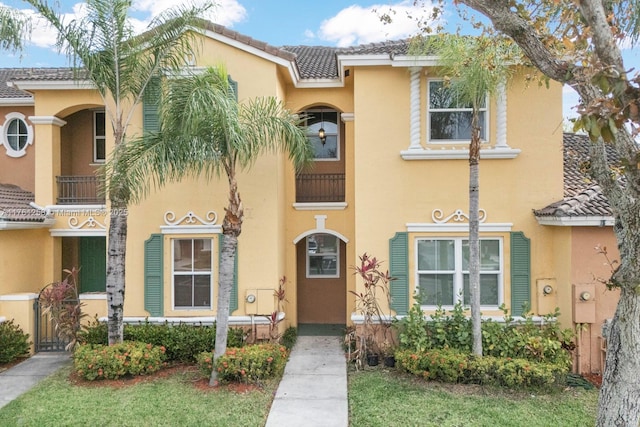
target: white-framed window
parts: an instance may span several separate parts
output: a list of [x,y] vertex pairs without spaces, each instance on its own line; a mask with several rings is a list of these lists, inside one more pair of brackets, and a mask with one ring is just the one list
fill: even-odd
[[212,239],[201,238],[197,239],[181,238],[172,240],[172,282],[174,309],[211,309],[212,293]]
[[[428,80],[428,143],[456,143],[469,142],[471,138],[472,106],[461,101],[453,88],[446,85],[443,80]],[[481,141],[487,141],[488,118],[487,101],[485,96],[484,103],[480,106],[479,119]]]
[[5,121],[1,129],[2,144],[5,146],[7,156],[17,158],[25,155],[27,146],[33,144],[33,127],[26,122],[26,118],[22,113],[12,112],[5,115]]
[[[468,239],[462,238],[418,238],[416,242],[416,276],[417,292],[423,307],[434,308],[438,306],[451,307],[459,301],[466,305],[470,305],[469,280],[469,250]],[[481,306],[487,308],[496,308],[503,303],[503,246],[502,239],[496,238],[482,238],[480,242],[480,294]]]
[[305,111],[307,117],[306,122],[308,138],[314,149],[314,161],[335,161],[340,159],[340,146],[338,112],[334,110],[326,108],[318,108]]
[[340,240],[335,236],[328,234],[321,233],[312,235],[306,237],[306,278],[339,278],[340,270],[339,262],[340,258]]
[[93,161],[96,163],[101,163],[105,162],[106,156],[106,130],[105,111],[94,111],[93,142]]

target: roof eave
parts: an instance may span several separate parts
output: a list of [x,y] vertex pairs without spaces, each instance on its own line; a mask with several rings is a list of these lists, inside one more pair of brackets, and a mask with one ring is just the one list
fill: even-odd
[[540,225],[553,226],[588,226],[597,227],[614,226],[614,220],[613,216],[585,216],[587,215],[579,216],[542,216],[536,215],[536,220]]
[[0,98],[0,106],[31,106],[35,105],[33,97],[22,97],[12,98],[9,97],[5,98]]
[[55,218],[47,218],[42,221],[26,221],[4,220],[0,220],[0,231],[7,230],[20,230],[35,229],[50,228],[55,222]]
[[77,90],[96,89],[95,85],[89,80],[14,80],[6,83],[11,87],[16,89],[28,91],[31,90]]

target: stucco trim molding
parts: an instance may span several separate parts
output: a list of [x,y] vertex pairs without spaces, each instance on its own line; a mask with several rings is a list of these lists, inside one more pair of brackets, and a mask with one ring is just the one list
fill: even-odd
[[[175,324],[185,323],[187,324],[212,325],[216,323],[216,316],[198,316],[196,317],[124,317],[122,322],[131,324],[134,323],[146,323],[144,322],[162,324],[166,323]],[[271,324],[266,316],[229,316],[229,325],[266,325]],[[278,312],[278,321],[285,319],[285,312]],[[107,317],[100,317],[99,322],[107,322]]]
[[160,227],[162,234],[222,234],[222,225],[216,224],[218,217],[216,211],[208,211],[203,219],[192,211],[188,211],[184,216],[176,219],[176,214],[172,211],[166,211],[164,217],[165,225]]
[[[405,160],[468,160],[469,156],[469,149],[449,149],[445,148],[439,149],[428,149],[420,148],[414,149],[404,150],[400,152],[401,157]],[[480,155],[481,159],[514,159],[521,153],[521,149],[505,147],[498,147],[494,148],[480,149]]]
[[[442,209],[434,209],[431,215],[432,223],[406,223],[407,232],[469,232],[469,223],[468,225],[469,216],[461,209],[455,209],[452,213],[445,217]],[[512,223],[485,223],[487,216],[485,209],[479,209],[479,232],[511,232],[513,225]]]
[[28,118],[31,123],[38,125],[54,125],[60,127],[62,127],[67,124],[67,122],[55,116],[29,116]]

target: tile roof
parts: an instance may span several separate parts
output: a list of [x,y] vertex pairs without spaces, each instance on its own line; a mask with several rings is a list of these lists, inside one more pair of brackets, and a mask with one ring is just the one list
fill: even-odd
[[[396,55],[406,55],[408,51],[409,40],[388,41],[343,48],[320,46],[288,46],[276,47],[244,35],[218,24],[202,20],[203,29],[219,34],[248,46],[294,63],[298,68],[301,79],[338,79],[339,73],[337,55],[388,55],[391,59]],[[0,98],[30,98],[31,94],[7,86],[5,82],[14,80],[29,81],[66,81],[84,77],[76,73],[73,68],[7,68],[0,70]]]
[[0,184],[0,221],[40,222],[43,222],[47,218],[46,211],[32,207],[30,203],[34,201],[34,197],[33,193],[25,190],[15,185],[9,184]]
[[[602,193],[599,185],[588,177],[584,170],[583,165],[590,159],[589,148],[591,142],[586,135],[566,133],[563,136],[564,195],[563,199],[533,212],[538,217],[548,217],[553,216],[558,217],[587,216],[612,216],[612,212],[608,201]],[[616,159],[613,150],[608,150],[609,158]]]

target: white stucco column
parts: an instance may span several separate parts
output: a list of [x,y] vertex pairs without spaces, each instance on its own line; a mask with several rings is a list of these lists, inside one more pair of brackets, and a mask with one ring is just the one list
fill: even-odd
[[507,139],[507,105],[506,86],[504,82],[499,85],[497,92],[496,107],[496,120],[497,124],[496,135],[496,141],[495,148],[508,148]]
[[420,67],[410,67],[410,141],[409,150],[416,149],[424,149],[421,145],[421,112],[420,79],[422,68]]

